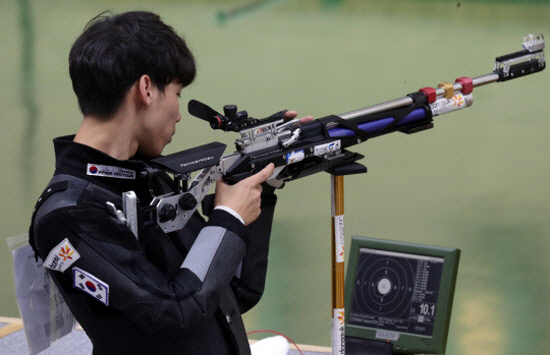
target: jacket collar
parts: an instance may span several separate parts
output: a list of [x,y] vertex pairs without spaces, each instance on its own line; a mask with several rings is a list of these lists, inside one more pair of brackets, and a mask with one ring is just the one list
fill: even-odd
[[141,177],[141,173],[149,166],[148,160],[144,157],[137,155],[128,160],[118,160],[100,151],[86,145],[74,142],[74,135],[59,137],[54,139],[54,144],[56,160],[56,167],[55,174],[67,174],[79,177],[114,191],[115,192],[123,192],[133,190],[143,190],[147,181]]

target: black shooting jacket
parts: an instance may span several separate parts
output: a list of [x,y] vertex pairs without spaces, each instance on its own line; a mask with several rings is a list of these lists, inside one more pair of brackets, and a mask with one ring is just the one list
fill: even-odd
[[113,215],[105,205],[111,201],[118,209],[122,209],[121,193],[133,190],[143,206],[151,201],[151,190],[156,195],[169,191],[171,182],[166,176],[144,179],[140,174],[149,164],[142,158],[120,161],[90,147],[73,142],[71,136],[55,139],[56,165],[55,174],[37,204],[31,225],[30,243],[41,258],[70,309],[93,343],[93,354],[102,355],[115,354],[248,355],[250,351],[241,316],[258,302],[264,290],[270,233],[276,198],[273,194],[262,197],[262,215],[247,228],[230,214],[222,210],[213,210],[207,221],[196,212],[182,231],[165,234],[157,225],[141,226],[138,240],[127,226]]

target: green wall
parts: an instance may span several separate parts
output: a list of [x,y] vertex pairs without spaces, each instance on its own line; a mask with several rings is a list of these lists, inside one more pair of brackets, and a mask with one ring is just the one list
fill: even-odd
[[[318,117],[346,112],[402,97],[421,88],[464,76],[477,76],[492,72],[494,57],[519,50],[524,36],[529,33],[550,33],[550,6],[544,1],[519,1],[269,1],[219,22],[219,11],[228,13],[253,1],[54,1],[34,2],[0,1],[0,79],[2,83],[0,133],[2,177],[1,235],[7,238],[27,230],[33,204],[53,172],[52,137],[72,133],[78,128],[80,117],[67,72],[67,56],[71,45],[89,19],[107,8],[117,12],[136,8],[156,11],[187,39],[199,62],[198,80],[182,94],[182,121],[167,154],[214,140],[226,142],[230,154],[236,135],[211,131],[207,124],[183,114],[187,99],[197,99],[219,109],[226,104],[236,104],[257,118],[287,108]],[[550,225],[549,152],[548,76],[546,72],[506,83],[494,84],[474,90],[474,106],[436,119],[434,129],[410,136],[395,133],[358,146],[370,173],[346,178],[346,239],[359,235],[462,248],[462,252],[447,354],[542,354],[549,348],[550,288]],[[282,332],[300,344],[330,345],[330,178],[325,173],[291,183],[281,191],[273,236],[266,294],[261,303],[246,316],[247,330],[270,329]],[[17,316],[10,253],[6,244],[0,248],[1,316]]]

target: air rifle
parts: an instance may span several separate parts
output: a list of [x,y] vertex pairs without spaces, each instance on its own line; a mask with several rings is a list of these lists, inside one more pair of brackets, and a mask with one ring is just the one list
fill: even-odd
[[[262,119],[250,118],[246,111],[239,111],[235,105],[225,106],[223,115],[206,105],[194,100],[189,101],[188,108],[190,114],[209,122],[212,128],[241,133],[235,142],[236,150],[233,154],[222,156],[226,144],[215,142],[158,158],[153,160],[154,166],[146,171],[144,175],[153,176],[158,173],[170,173],[179,186],[176,191],[154,197],[150,205],[142,208],[140,212],[149,223],[157,223],[166,233],[183,228],[214,182],[222,176],[228,183],[235,183],[259,171],[270,163],[274,163],[275,171],[267,182],[273,187],[280,187],[286,182],[324,171],[337,175],[366,172],[366,168],[357,163],[364,156],[346,149],[374,137],[397,131],[411,134],[433,127],[433,117],[468,107],[473,103],[472,92],[474,88],[494,82],[502,82],[545,70],[543,34],[537,36],[529,35],[524,38],[523,50],[496,58],[493,72],[473,78],[460,77],[453,83],[440,83],[437,88],[425,87],[402,98],[342,114],[323,117],[307,123],[297,124],[297,120],[286,122],[283,111]],[[133,213],[130,208],[122,211],[130,224]],[[192,181],[191,173],[201,170]],[[128,206],[128,197],[123,194],[124,200]]]

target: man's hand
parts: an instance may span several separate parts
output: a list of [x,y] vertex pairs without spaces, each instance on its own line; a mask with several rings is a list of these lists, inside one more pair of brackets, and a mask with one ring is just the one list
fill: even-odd
[[225,206],[230,208],[240,215],[246,226],[258,218],[261,212],[261,198],[262,188],[261,183],[265,182],[273,173],[275,164],[271,163],[259,172],[233,185],[226,184],[222,179],[218,179],[216,183],[215,200],[215,206]]
[[[285,120],[288,121],[294,120],[297,116],[297,112],[295,111],[286,111],[284,115]],[[307,116],[296,120],[296,124],[300,124],[313,121],[314,120],[312,116]]]

